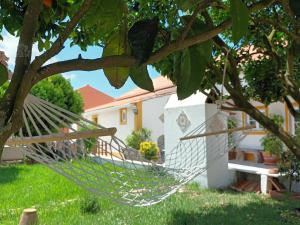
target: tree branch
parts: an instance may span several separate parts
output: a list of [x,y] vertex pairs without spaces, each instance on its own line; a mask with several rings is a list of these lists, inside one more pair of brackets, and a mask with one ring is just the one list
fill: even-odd
[[[40,14],[42,7],[42,1],[40,0],[30,0],[29,4],[25,13],[22,26],[18,45],[15,64],[14,75],[15,80],[20,79],[19,77],[23,75],[25,71],[28,67],[30,63],[32,54],[32,45],[33,47],[35,33],[37,29],[38,25],[38,18]],[[14,79],[11,81],[14,82]]]
[[198,14],[207,7],[209,6],[209,4],[213,1],[209,0],[203,0],[202,2],[198,4],[192,15],[190,20],[187,25],[186,28],[182,34],[180,40],[183,41],[186,37],[192,26],[193,25]]
[[42,9],[42,0],[31,0],[28,5],[27,9],[24,16],[22,27],[20,32],[20,36],[17,51],[15,65],[14,74],[11,81],[9,86],[5,94],[4,99],[1,103],[1,109],[0,116],[1,120],[0,125],[3,125],[3,121],[8,120],[1,114],[6,112],[11,111],[12,109],[11,105],[14,104],[15,96],[17,95],[17,91],[23,80],[25,75],[25,70],[26,72],[30,64],[32,53],[32,48],[34,41],[35,34],[37,30],[38,24],[38,18]]
[[290,37],[292,39],[298,41],[300,41],[300,36],[291,32],[287,29],[286,28],[281,26],[280,23],[278,23],[269,19],[264,18],[260,18],[258,19],[254,19],[255,24],[256,23],[260,23],[268,25],[272,25],[273,27],[279,31],[283,32],[284,33]]
[[279,0],[279,1],[283,7],[284,9],[290,17],[291,19],[295,21],[295,15],[291,9],[289,5],[289,0]]
[[287,96],[284,96],[284,101],[285,101],[288,108],[288,109],[293,116],[293,117],[297,117],[295,116],[300,115],[300,113],[295,110],[293,105]]
[[63,46],[65,42],[68,38],[70,34],[75,28],[83,16],[84,16],[91,6],[93,0],[85,0],[78,11],[75,14],[71,19],[66,26],[66,28],[61,32],[56,40],[53,44],[50,49],[49,49],[41,55],[35,58],[35,59],[32,63],[32,67],[34,70],[38,70],[45,62],[60,52],[63,48]]
[[[131,56],[111,56],[94,59],[74,59],[55,63],[42,67],[38,72],[37,76],[33,82],[37,82],[54,74],[59,73],[63,73],[72,71],[76,70],[91,71],[101,69],[105,67],[130,67],[136,65],[137,61]],[[200,34],[193,37],[188,38],[182,41],[180,38],[177,40],[163,47],[154,53],[145,64],[152,64],[161,60],[162,59],[175,52],[191,46],[197,44],[204,42],[214,37],[229,28],[233,23],[229,19],[210,30]],[[249,8],[249,12],[254,12],[271,4],[275,1],[273,0],[263,0],[253,4]]]
[[22,91],[20,87],[23,83],[24,84],[31,87],[30,81],[26,82],[23,82],[26,76],[26,72],[30,64],[32,53],[32,48],[34,41],[35,34],[37,30],[38,24],[38,19],[42,9],[42,0],[31,0],[28,5],[24,16],[17,50],[15,65],[14,74],[11,81],[9,86],[4,96],[1,100],[0,105],[0,128],[1,126],[0,135],[0,158],[3,151],[4,144],[8,137],[19,128],[22,124],[22,114],[23,104],[20,104],[20,99],[17,98]]
[[[134,66],[137,62],[134,57],[130,56],[110,56],[94,59],[75,59],[63,61],[47,65],[41,68],[38,73],[39,75],[34,81],[38,81],[54,74],[68,72],[76,70],[91,71],[101,69],[107,67],[129,67]],[[182,41],[176,41],[164,47],[163,47],[153,54],[145,64],[152,64],[159,61],[164,58],[170,54],[196,44],[201,43],[210,39],[231,26],[231,22],[232,21],[228,20],[211,30],[200,34]]]
[[274,3],[277,0],[262,0],[262,1],[254,3],[250,6],[249,11],[252,12],[259,11],[259,10],[264,8]]
[[231,107],[223,106],[222,104],[221,109],[221,110],[230,111],[242,111],[242,109],[238,107]]

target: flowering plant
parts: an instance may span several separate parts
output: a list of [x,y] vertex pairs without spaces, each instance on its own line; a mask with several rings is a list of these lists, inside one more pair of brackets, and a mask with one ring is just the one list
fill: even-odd
[[145,159],[150,160],[157,160],[158,158],[159,149],[155,143],[150,141],[145,141],[140,143],[140,148],[139,150],[141,154]]

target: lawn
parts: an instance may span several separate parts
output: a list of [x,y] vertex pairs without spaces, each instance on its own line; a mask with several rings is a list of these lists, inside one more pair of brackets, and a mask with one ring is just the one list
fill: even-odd
[[102,208],[97,214],[92,214],[82,213],[80,209],[81,201],[89,194],[63,177],[56,174],[42,165],[17,165],[15,166],[4,166],[0,167],[0,225],[17,224],[23,208],[36,207],[38,210],[40,224],[55,225],[75,225],[79,224],[88,225],[96,225],[100,224],[111,225],[125,224],[132,225],[138,224],[145,225],[192,225],[196,224],[203,225],[265,225],[300,224],[300,219],[294,215],[292,209],[300,206],[300,202],[293,202],[277,201],[255,194],[239,194],[232,192],[223,192],[211,190],[203,190],[195,185],[189,185],[181,192],[158,204],[153,206],[140,208],[117,204],[105,199],[97,198]]

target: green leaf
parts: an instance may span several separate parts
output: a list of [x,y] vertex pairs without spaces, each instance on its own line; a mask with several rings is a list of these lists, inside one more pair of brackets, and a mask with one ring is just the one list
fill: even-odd
[[[121,29],[121,30],[113,35],[108,43],[104,48],[102,57],[117,55],[123,55],[127,54],[128,48],[127,40],[126,35],[125,29]],[[127,67],[114,67],[110,68],[107,68],[103,69],[105,75],[109,81],[111,85],[115,87],[116,88],[121,88],[125,83],[128,78],[129,74],[129,68]]]
[[180,76],[177,83],[177,91],[178,97],[179,99],[183,99],[189,96],[190,95],[188,89],[189,84],[191,79],[191,63],[190,48],[187,48],[182,51],[180,66],[180,72],[179,76]]
[[152,81],[149,75],[147,68],[147,66],[142,66],[138,67],[134,67],[130,69],[130,76],[134,83],[139,87],[148,91],[153,92],[154,90],[153,82]]
[[177,93],[179,99],[183,99],[188,97],[194,93],[199,90],[205,76],[205,71],[207,64],[212,58],[211,54],[212,50],[212,41],[208,41],[203,43],[189,48],[184,50],[181,57],[180,76],[177,83]]
[[112,0],[100,0],[102,1],[96,0],[98,1],[93,1],[92,6],[80,23],[84,25],[84,27],[88,29],[92,29],[94,34],[100,37],[104,38],[114,30],[118,25],[122,23],[123,16],[127,13],[127,7],[126,3],[122,0],[114,0],[112,5]]
[[6,67],[2,64],[0,62],[0,86],[4,84],[8,79],[8,71]]
[[183,11],[187,11],[192,8],[196,6],[199,1],[200,0],[177,0],[178,5]]
[[232,20],[232,37],[235,44],[239,42],[239,40],[243,37],[248,33],[249,17],[249,13],[248,9],[244,3],[243,4],[242,0],[230,0],[230,13]]

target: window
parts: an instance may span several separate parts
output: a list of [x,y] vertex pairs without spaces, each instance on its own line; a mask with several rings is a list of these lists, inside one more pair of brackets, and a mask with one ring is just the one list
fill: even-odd
[[122,125],[126,125],[127,123],[127,109],[126,108],[122,108],[121,110],[120,108],[120,124]]
[[[243,121],[244,125],[255,125],[255,128],[250,131],[250,133],[253,133],[258,132],[258,134],[263,134],[265,132],[263,126],[262,126],[254,119],[248,115],[247,114],[243,114]],[[268,108],[265,106],[257,106],[256,108],[260,111],[266,115],[268,115]]]
[[264,129],[256,120],[251,117],[247,115],[247,123],[246,124],[251,126],[254,125],[255,125],[255,128],[253,129],[258,130],[263,130]]
[[[298,117],[295,118],[289,111],[289,110],[286,103],[285,104],[285,131],[286,131],[294,135],[295,135],[296,129],[300,127],[300,118]],[[297,103],[293,102],[292,104],[295,110],[298,111],[299,111],[299,107]]]
[[92,121],[97,124],[98,124],[98,115],[92,115]]
[[[295,136],[297,129],[300,129],[300,116],[295,116],[297,117],[293,117],[293,122],[292,120],[293,127],[292,125],[293,129],[292,132]],[[295,110],[299,112],[299,108],[298,106],[294,106]]]

